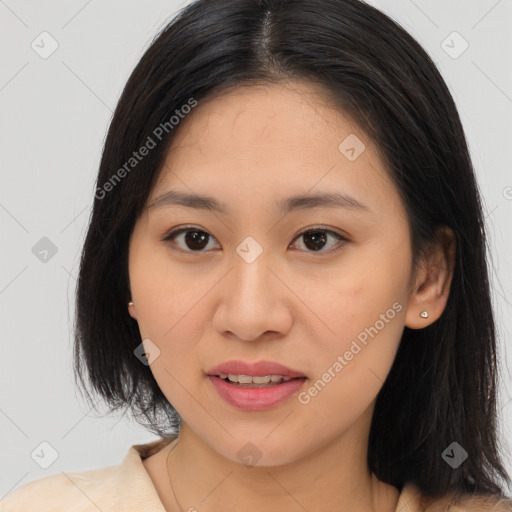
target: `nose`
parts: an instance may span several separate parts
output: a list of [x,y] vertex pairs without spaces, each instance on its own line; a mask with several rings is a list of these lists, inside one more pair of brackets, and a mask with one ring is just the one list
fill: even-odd
[[293,294],[283,283],[286,279],[276,277],[280,274],[279,269],[264,252],[256,260],[249,263],[237,254],[233,258],[233,267],[220,287],[221,298],[216,309],[213,320],[213,326],[221,335],[235,337],[241,340],[249,341],[272,337],[280,338],[286,335],[290,330],[293,323],[293,319],[290,302]]

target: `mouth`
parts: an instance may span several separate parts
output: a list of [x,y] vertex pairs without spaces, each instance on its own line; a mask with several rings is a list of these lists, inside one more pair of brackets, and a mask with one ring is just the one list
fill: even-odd
[[221,397],[230,405],[245,411],[262,411],[276,406],[289,399],[301,389],[307,379],[306,375],[300,371],[289,368],[277,362],[269,361],[250,362],[239,360],[233,360],[221,364],[206,372],[208,378]]
[[267,361],[249,362],[241,360],[232,360],[221,364],[213,368],[206,372],[209,377],[217,377],[231,384],[240,386],[253,387],[278,385],[287,381],[299,378],[306,378],[306,375],[299,371],[287,367],[279,363],[271,361]]
[[[289,371],[290,375],[283,375],[284,369],[277,373],[275,369],[271,372],[264,374],[260,367],[259,376],[256,371],[241,373],[228,373],[224,371],[210,371],[207,378],[222,399],[228,404],[240,410],[248,412],[264,411],[277,406],[289,400],[301,390],[307,381],[307,377],[297,372]],[[238,368],[237,372],[242,371]]]
[[239,375],[222,373],[218,375],[212,375],[213,377],[217,377],[234,386],[241,387],[254,388],[271,387],[280,385],[291,380],[303,379],[303,380],[307,377],[293,377],[278,375],[255,376],[240,374]]

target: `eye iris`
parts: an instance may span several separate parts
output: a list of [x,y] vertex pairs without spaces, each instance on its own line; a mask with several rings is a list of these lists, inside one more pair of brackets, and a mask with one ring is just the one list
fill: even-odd
[[185,241],[187,245],[191,249],[200,249],[204,248],[207,244],[209,236],[208,234],[202,231],[194,230],[188,230],[185,235]]
[[[316,251],[322,248],[326,242],[327,236],[326,238],[325,232],[321,231],[310,231],[303,234],[304,239],[306,247],[315,251]],[[308,239],[310,241],[312,246],[308,243]],[[318,246],[319,242],[321,245],[321,247]]]
[[[207,232],[200,230],[184,230],[185,236],[185,243],[189,249],[198,251],[204,249],[208,244],[210,236]],[[305,246],[312,251],[318,251],[325,246],[328,237],[325,230],[310,230],[302,234]]]

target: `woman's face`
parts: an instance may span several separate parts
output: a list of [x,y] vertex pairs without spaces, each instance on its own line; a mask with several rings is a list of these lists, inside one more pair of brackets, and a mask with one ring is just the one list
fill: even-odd
[[[412,266],[409,229],[405,209],[371,141],[353,120],[321,102],[312,85],[295,81],[287,86],[245,87],[200,104],[174,129],[179,129],[157,183],[147,202],[152,204],[137,221],[130,241],[129,272],[133,306],[129,312],[137,320],[152,372],[160,388],[182,417],[182,428],[188,428],[216,452],[236,462],[251,456],[262,465],[286,464],[343,439],[362,448],[367,438],[374,402],[392,365],[406,320]],[[225,382],[213,368],[234,361],[279,363],[303,378],[251,388]],[[286,370],[261,367],[257,369],[231,366],[232,374],[283,375]],[[201,200],[156,200],[171,191],[181,195],[207,196],[221,209]],[[189,229],[165,241],[167,233],[184,228]],[[299,196],[319,198],[306,200],[290,199]]]

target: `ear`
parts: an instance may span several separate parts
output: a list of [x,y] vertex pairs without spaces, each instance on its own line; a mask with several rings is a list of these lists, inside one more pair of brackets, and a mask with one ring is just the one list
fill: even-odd
[[128,311],[131,317],[137,320],[137,318],[134,304],[133,303],[129,303],[128,306]]
[[[412,329],[420,329],[436,321],[444,311],[448,298],[452,279],[455,259],[456,243],[453,231],[448,226],[442,226],[437,229],[436,239],[430,247],[428,252],[421,262],[412,287],[410,299],[407,310],[405,325]],[[424,318],[419,315],[423,311],[428,311],[428,317]]]

